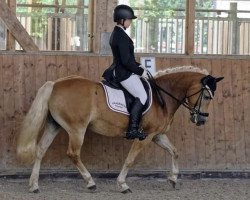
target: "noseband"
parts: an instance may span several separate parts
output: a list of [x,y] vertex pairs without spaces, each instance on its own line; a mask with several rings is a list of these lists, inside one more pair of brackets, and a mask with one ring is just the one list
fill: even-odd
[[[208,117],[209,115],[209,113],[206,113],[200,112],[201,104],[203,99],[204,93],[204,91],[209,91],[207,92],[211,95],[210,96],[209,98],[211,99],[213,98],[210,88],[207,86],[202,85],[204,86],[197,92],[191,95],[184,98],[184,102],[186,106],[187,104],[187,108],[191,111],[191,115],[195,115],[196,114],[201,116]],[[186,100],[187,99],[197,94],[200,93],[198,99],[197,99],[195,104],[194,105],[192,109],[187,103]]]
[[[206,117],[210,116],[209,115],[209,113],[206,113],[200,112],[201,104],[203,99],[204,93],[204,91],[208,91],[208,92],[210,95],[210,97],[208,98],[212,99],[213,97],[213,91],[205,84],[206,80],[206,77],[204,77],[201,81],[201,82],[203,86],[200,90],[188,96],[186,96],[181,100],[178,99],[174,96],[158,85],[157,84],[154,78],[150,72],[147,73],[149,78],[148,80],[153,88],[155,90],[157,95],[160,100],[160,103],[163,108],[165,106],[165,102],[160,92],[161,91],[168,95],[174,99],[181,105],[190,110],[191,115],[198,115]],[[196,101],[196,102],[192,108],[187,101],[187,99],[197,94],[200,93],[198,98]]]

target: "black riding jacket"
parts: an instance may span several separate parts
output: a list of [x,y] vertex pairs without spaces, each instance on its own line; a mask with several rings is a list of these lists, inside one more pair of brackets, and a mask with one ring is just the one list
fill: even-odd
[[133,73],[141,76],[143,74],[144,70],[143,68],[139,67],[140,64],[135,60],[134,51],[134,47],[133,42],[131,39],[125,32],[121,27],[115,26],[110,38],[109,42],[112,50],[113,58],[113,63],[115,66],[114,71],[115,69],[115,80],[119,82],[125,80],[130,77],[131,74]]

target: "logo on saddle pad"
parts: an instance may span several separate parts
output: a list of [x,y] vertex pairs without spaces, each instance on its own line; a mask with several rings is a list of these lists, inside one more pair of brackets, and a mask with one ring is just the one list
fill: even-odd
[[[111,85],[105,81],[102,81],[101,83],[104,89],[106,95],[106,99],[108,107],[112,110],[116,112],[122,113],[128,115],[129,115],[129,108],[134,99],[134,97],[127,92],[125,92],[121,89],[123,88],[116,88]],[[152,104],[152,91],[149,83],[148,83],[145,79],[143,84],[146,89],[148,97],[147,101],[145,104],[143,114],[145,114],[150,108]]]

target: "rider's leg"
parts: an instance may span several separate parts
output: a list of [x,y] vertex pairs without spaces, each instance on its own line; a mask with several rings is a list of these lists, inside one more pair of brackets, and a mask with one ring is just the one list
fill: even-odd
[[139,126],[142,116],[143,108],[145,103],[147,99],[147,94],[141,81],[138,75],[133,74],[127,79],[121,82],[121,84],[129,93],[135,97],[135,101],[133,103],[131,107],[130,114],[128,129],[126,134],[126,138],[129,139],[133,139],[138,138],[142,140],[146,138],[146,134],[144,132],[140,131],[139,130]]
[[123,87],[133,96],[139,98],[142,104],[144,105],[146,103],[147,99],[147,94],[143,85],[141,81],[139,76],[135,74],[132,74],[129,78],[121,82],[120,82]]

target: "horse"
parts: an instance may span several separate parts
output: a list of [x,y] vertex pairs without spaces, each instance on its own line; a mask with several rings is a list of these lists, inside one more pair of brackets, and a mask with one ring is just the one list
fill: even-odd
[[[35,98],[28,112],[23,121],[20,133],[17,140],[17,156],[23,161],[34,163],[29,182],[30,187],[29,191],[35,193],[39,192],[38,180],[41,162],[47,150],[58,133],[63,129],[67,132],[69,139],[67,154],[79,171],[83,178],[87,183],[87,188],[91,190],[96,190],[96,185],[91,175],[82,162],[80,158],[80,154],[84,139],[85,133],[87,128],[98,134],[111,137],[123,137],[123,134],[126,130],[128,122],[128,116],[117,112],[111,111],[107,106],[104,91],[100,82],[95,82],[79,76],[74,75],[53,81],[48,81],[39,89]],[[118,186],[122,193],[132,192],[126,182],[126,177],[129,169],[132,165],[137,155],[152,141],[170,153],[172,158],[172,165],[168,179],[175,188],[179,172],[178,163],[178,153],[175,147],[169,140],[166,133],[170,128],[176,111],[182,105],[190,109],[191,121],[197,125],[204,125],[208,116],[207,110],[210,102],[213,98],[216,87],[216,83],[223,79],[223,77],[217,78],[209,75],[208,71],[197,67],[189,66],[181,66],[183,67],[171,68],[157,73],[154,77],[154,83],[159,89],[166,104],[164,107],[161,107],[154,92],[152,106],[143,117],[141,125],[148,134],[145,140],[141,141],[136,138],[133,142],[130,150],[117,179]],[[38,142],[38,134],[43,131],[40,141]]]

